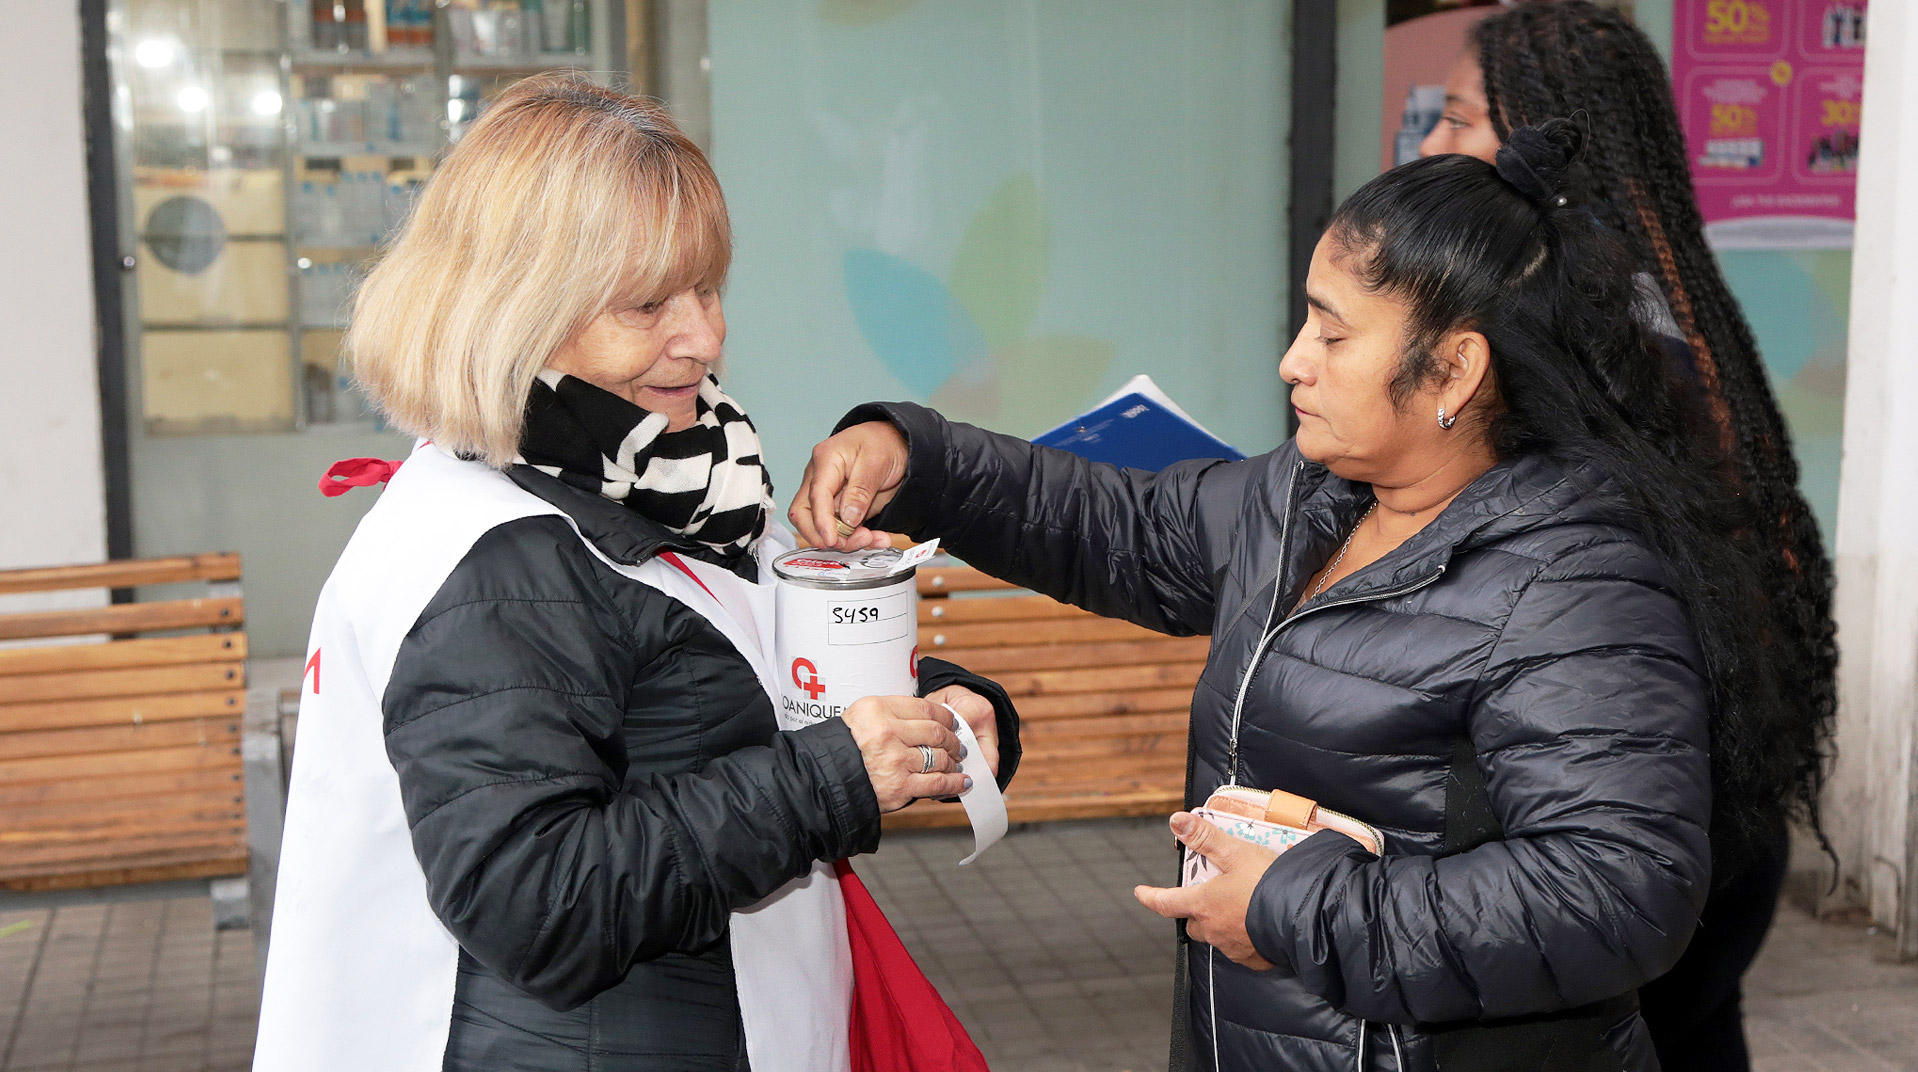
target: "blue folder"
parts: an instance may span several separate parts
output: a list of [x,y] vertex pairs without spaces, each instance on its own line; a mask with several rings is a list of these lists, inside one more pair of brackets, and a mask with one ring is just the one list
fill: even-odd
[[1177,461],[1200,458],[1243,459],[1246,455],[1207,431],[1180,410],[1146,377],[1141,376],[1128,383],[1120,392],[1084,414],[1032,439],[1035,444],[1062,449],[1093,461],[1156,472]]

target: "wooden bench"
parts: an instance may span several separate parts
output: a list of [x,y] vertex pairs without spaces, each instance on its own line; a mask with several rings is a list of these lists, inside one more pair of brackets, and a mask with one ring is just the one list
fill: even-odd
[[[1001,683],[1017,703],[1022,717],[1023,759],[1006,797],[1011,821],[1022,822],[1117,816],[1168,815],[1182,806],[1190,703],[1210,645],[1207,637],[1171,638],[1126,622],[1101,617],[993,579],[968,566],[923,568],[918,572],[920,653],[947,659]],[[965,825],[960,805],[923,802],[885,817],[889,829]]]
[[117,589],[190,583],[204,591],[193,597],[117,603],[92,608],[0,614],[0,659],[0,889],[20,893],[246,875],[249,861],[242,741],[246,706],[246,642],[238,554],[212,554],[0,572],[0,595],[91,588]]

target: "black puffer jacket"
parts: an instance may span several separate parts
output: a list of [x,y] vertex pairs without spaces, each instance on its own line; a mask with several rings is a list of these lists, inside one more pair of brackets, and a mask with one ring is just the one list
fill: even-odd
[[[548,514],[500,525],[480,539],[439,590],[401,645],[383,704],[386,739],[434,912],[460,942],[462,954],[445,1069],[586,1072],[736,1067],[744,1050],[727,936],[730,913],[759,901],[813,865],[873,850],[879,841],[879,811],[856,742],[838,719],[784,734],[753,669],[710,622],[677,601],[611,570],[588,550],[565,520]],[[635,564],[666,550],[697,556],[706,552],[621,506],[522,466],[510,476],[563,511],[613,561]],[[924,691],[961,683],[993,700],[1000,715],[1003,781],[1019,759],[1016,716],[1002,689],[949,664],[921,660]]]
[[1252,940],[1276,970],[1255,973],[1194,942],[1188,947],[1190,1064],[1225,1069],[1656,1069],[1633,992],[1669,967],[1685,947],[1709,881],[1707,703],[1696,642],[1663,566],[1615,498],[1541,457],[1498,464],[1421,533],[1287,617],[1306,580],[1326,563],[1370,503],[1370,492],[1301,459],[1292,446],[1242,463],[1180,462],[1156,476],[1104,466],[948,421],[920,406],[862,406],[841,423],[888,418],[908,436],[911,452],[905,484],[874,525],[942,539],[955,554],[991,573],[1096,611],[1173,634],[1212,633],[1209,661],[1193,698],[1191,802],[1196,805],[1227,779],[1235,704],[1243,694],[1236,781],[1292,791],[1380,826],[1388,840],[1382,861],[1336,833],[1319,834],[1282,856],[1261,880],[1247,918]]

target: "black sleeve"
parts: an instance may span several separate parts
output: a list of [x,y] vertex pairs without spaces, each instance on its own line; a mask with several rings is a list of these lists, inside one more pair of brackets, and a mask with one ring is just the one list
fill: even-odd
[[947,420],[932,410],[908,403],[873,403],[853,409],[837,426],[887,420],[904,434],[910,450],[907,473],[895,499],[868,523],[917,538],[939,536],[944,548],[987,573],[1091,611],[1176,636],[1210,632],[1216,599],[1215,579],[1222,572],[1247,484],[1260,463],[1199,460],[1177,463],[1156,474],[1090,462],[1075,455]]
[[999,740],[999,763],[996,780],[1002,790],[1008,786],[1020,762],[1022,751],[1019,734],[1020,726],[1017,710],[1003,687],[994,681],[972,673],[952,663],[923,656],[919,662],[920,693],[922,697],[951,685],[962,686],[987,699],[994,706]]
[[1689,621],[1647,551],[1602,544],[1548,566],[1522,593],[1487,664],[1469,728],[1503,838],[1449,857],[1371,855],[1340,834],[1319,833],[1277,859],[1259,882],[1247,916],[1248,932],[1261,954],[1336,1006],[1367,1019],[1403,1023],[1475,1020],[1557,1011],[1619,996],[1664,973],[1685,949],[1707,891],[1710,863],[1706,831],[1711,799],[1707,739],[1707,690]]
[[[879,835],[878,808],[856,742],[840,720],[775,735],[771,745],[734,750],[696,772],[628,777],[623,722],[628,691],[697,626],[690,614],[667,614],[665,596],[641,605],[662,609],[637,621],[610,598],[594,560],[562,519],[538,516],[495,528],[475,545],[413,626],[399,651],[383,702],[386,741],[434,911],[471,956],[555,1009],[576,1006],[624,978],[635,962],[708,947],[725,934],[732,911],[759,901],[818,862],[873,850]],[[685,698],[689,709],[707,699],[697,692]]]

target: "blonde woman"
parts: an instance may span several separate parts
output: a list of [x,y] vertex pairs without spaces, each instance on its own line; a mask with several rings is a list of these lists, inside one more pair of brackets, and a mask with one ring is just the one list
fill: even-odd
[[920,663],[923,696],[861,700],[840,720],[782,728],[771,699],[771,615],[762,569],[792,538],[768,518],[773,503],[752,424],[712,376],[726,333],[720,298],[731,241],[721,192],[707,162],[655,105],[562,75],[520,82],[496,101],[446,159],[394,247],[362,288],[348,340],[357,379],[393,424],[422,438],[349,543],[321,596],[312,633],[255,1068],[266,1070],[633,1070],[701,1068],[848,1070],[851,985],[844,906],[831,862],[876,847],[881,813],[964,789],[952,711],[973,725],[1003,781],[1016,763],[1016,716],[998,687],[933,659]]

